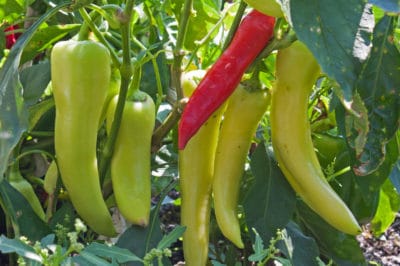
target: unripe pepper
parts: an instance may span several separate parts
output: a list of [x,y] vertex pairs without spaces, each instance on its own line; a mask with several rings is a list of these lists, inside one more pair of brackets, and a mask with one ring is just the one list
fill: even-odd
[[243,243],[241,239],[239,222],[237,212],[238,197],[240,186],[240,181],[244,171],[244,167],[252,139],[259,123],[268,106],[269,100],[268,93],[264,90],[259,90],[250,91],[240,84],[228,99],[227,106],[221,126],[215,158],[213,186],[214,206],[217,222],[223,234],[239,248],[243,248]]
[[[183,235],[183,249],[186,266],[203,266],[207,264],[209,239],[209,231],[211,200],[212,180],[214,168],[214,161],[220,122],[224,106],[222,106],[209,118],[188,143],[184,149],[179,151],[179,175],[181,194],[181,224],[187,228]],[[196,86],[195,80],[201,77],[203,71],[196,71],[183,74],[183,83],[182,85],[185,96],[189,96],[193,91]]]
[[43,220],[45,220],[45,214],[42,206],[32,186],[21,174],[19,170],[18,163],[16,163],[12,166],[11,167],[10,172],[8,176],[8,181],[9,181],[11,186],[12,186],[21,193],[28,202],[30,205],[33,211]]
[[185,107],[179,124],[178,145],[178,149],[183,149],[188,141],[211,115],[220,107],[233,92],[240,82],[243,75],[247,68],[255,59],[272,37],[275,22],[275,18],[263,14],[255,10],[253,10],[243,19],[236,32],[229,46],[209,70],[200,83]]
[[103,106],[106,100],[109,87],[111,71],[111,60],[109,52],[102,44],[91,41],[69,41],[57,42],[51,53],[51,71],[53,91],[56,108],[55,131],[55,149],[57,161],[61,178],[73,205],[80,216],[95,232],[108,236],[116,235],[111,216],[102,196],[97,164],[96,147],[98,126]]
[[[155,124],[155,105],[152,99],[147,93],[137,91],[134,99],[125,102],[121,123],[118,132],[111,162],[111,177],[115,200],[118,208],[122,215],[130,222],[137,225],[144,226],[148,226],[151,204],[151,140],[152,134]],[[110,131],[118,100],[118,96],[115,96],[110,103],[107,114],[107,130]]]
[[319,66],[312,54],[302,42],[296,41],[289,47],[278,51],[276,62],[276,83],[272,92],[270,119],[271,119],[271,135],[275,156],[283,173],[293,188],[305,202],[309,206],[327,222],[340,231],[354,235],[358,234],[361,230],[355,218],[344,202],[335,192],[327,181],[322,171],[313,146],[309,121],[307,113],[309,97],[313,86],[320,72]]
[[275,0],[245,0],[246,3],[255,9],[267,15],[269,15],[275,17],[282,17],[283,15],[280,4]]

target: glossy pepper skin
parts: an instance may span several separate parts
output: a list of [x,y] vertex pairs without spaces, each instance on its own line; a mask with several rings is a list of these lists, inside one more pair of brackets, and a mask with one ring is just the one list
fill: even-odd
[[178,129],[179,133],[178,142],[178,148],[183,149],[188,141],[211,115],[214,111],[220,107],[233,92],[240,82],[243,74],[248,67],[267,44],[272,36],[275,22],[275,18],[263,14],[255,10],[253,10],[245,17],[239,26],[229,46],[208,71],[189,100],[182,114]]
[[[155,124],[155,105],[151,97],[143,92],[137,92],[141,99],[129,100],[125,102],[122,118],[115,145],[113,155],[111,161],[111,177],[115,199],[118,208],[122,215],[130,222],[137,225],[144,226],[148,226],[151,204],[151,140],[152,134]],[[119,96],[115,96],[110,103],[107,114],[107,129],[110,131]]]
[[[179,163],[178,161],[181,195],[181,224],[187,228],[183,235],[183,249],[186,266],[203,266],[207,264],[208,256],[209,234],[209,229],[211,201],[212,181],[214,166],[214,159],[218,136],[220,122],[223,110],[221,106],[204,124],[188,143],[184,149],[179,151]],[[202,71],[198,71],[184,74],[182,87],[186,96],[189,96],[196,86],[195,81],[197,77],[201,77]]]
[[353,235],[358,234],[361,230],[354,216],[342,200],[329,185],[322,171],[312,143],[310,125],[307,114],[308,100],[313,86],[320,72],[319,66],[311,53],[303,43],[296,41],[289,47],[278,51],[276,62],[276,82],[272,94],[270,117],[271,121],[271,135],[275,156],[282,171],[293,188],[308,205],[327,222],[337,229],[345,233]]
[[55,149],[57,161],[61,178],[73,205],[80,216],[95,232],[108,236],[116,235],[111,216],[102,196],[97,165],[96,149],[97,133],[102,109],[108,93],[111,72],[110,68],[111,60],[108,50],[101,44],[93,41],[70,41],[58,42],[54,47],[51,54],[51,69],[53,92],[56,108],[55,131]]
[[268,106],[270,98],[265,90],[259,90],[250,91],[240,84],[232,95],[228,99],[227,107],[225,112],[220,131],[215,158],[213,185],[213,192],[214,206],[217,222],[224,236],[234,243],[237,247],[242,248],[244,247],[241,237],[240,230],[240,226],[237,213],[238,197],[240,187],[240,183],[251,142],[260,121]]

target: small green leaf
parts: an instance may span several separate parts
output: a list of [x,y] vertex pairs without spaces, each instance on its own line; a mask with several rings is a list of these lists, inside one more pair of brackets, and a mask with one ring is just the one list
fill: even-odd
[[0,249],[2,253],[16,253],[21,256],[28,259],[39,262],[42,262],[42,258],[37,254],[36,254],[34,249],[32,247],[18,239],[10,239],[2,235],[1,237],[0,235]]
[[186,229],[186,227],[182,226],[176,226],[169,234],[163,237],[157,246],[158,249],[162,250],[166,248],[168,248],[181,237]]
[[392,224],[395,219],[397,214],[400,209],[400,196],[388,178],[381,188],[379,196],[379,204],[376,212],[374,217],[371,222],[371,228],[375,236],[379,236],[386,231],[391,224]]
[[126,249],[115,246],[109,246],[105,244],[94,242],[93,242],[86,247],[85,247],[84,251],[100,257],[115,260],[119,263],[125,263],[131,261],[142,261],[141,259],[128,250]]
[[277,246],[282,252],[289,261],[290,265],[297,266],[306,265],[310,266],[314,265],[318,265],[317,260],[318,255],[319,257],[319,250],[317,245],[314,239],[303,234],[300,229],[298,225],[291,221],[288,224],[283,232],[283,239],[278,242]]
[[45,61],[45,62],[38,64],[33,65],[22,70],[20,74],[20,78],[23,88],[24,88],[23,95],[25,102],[28,107],[36,103],[43,94],[44,91],[48,85],[50,80],[50,65],[49,61]]
[[84,250],[79,253],[79,256],[86,260],[85,264],[82,265],[89,265],[86,263],[90,262],[88,263],[98,266],[112,266],[112,264],[105,260],[90,252],[84,251]]
[[257,231],[253,228],[253,231],[255,235],[255,239],[253,247],[254,251],[254,253],[249,256],[248,259],[250,261],[256,262],[258,261],[262,261],[268,254],[268,250],[264,249],[264,246],[262,238],[260,236]]

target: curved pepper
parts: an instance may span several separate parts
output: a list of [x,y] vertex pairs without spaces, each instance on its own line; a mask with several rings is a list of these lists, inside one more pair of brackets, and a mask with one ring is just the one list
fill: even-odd
[[244,171],[244,167],[252,139],[259,123],[268,106],[269,100],[268,93],[264,90],[258,90],[250,91],[241,85],[239,85],[232,95],[228,99],[227,107],[225,112],[220,131],[215,158],[213,186],[214,206],[217,221],[222,233],[238,247],[243,248],[243,244],[240,234],[240,227],[237,212],[238,197],[240,185],[240,181]]
[[111,63],[109,52],[102,44],[91,41],[71,41],[57,42],[51,53],[51,70],[53,91],[56,108],[55,133],[55,148],[57,163],[63,184],[67,190],[72,203],[78,213],[87,224],[97,233],[108,236],[116,235],[111,216],[102,196],[97,165],[96,148],[98,126],[102,109],[106,99],[110,81]]
[[313,86],[320,72],[319,66],[311,53],[303,43],[296,41],[289,47],[278,51],[276,62],[276,83],[272,92],[270,119],[271,119],[271,135],[275,156],[282,171],[293,188],[307,204],[327,222],[339,230],[352,235],[358,234],[361,230],[354,216],[340,197],[336,194],[327,181],[322,171],[313,146],[311,135],[310,125],[307,114],[309,97]]

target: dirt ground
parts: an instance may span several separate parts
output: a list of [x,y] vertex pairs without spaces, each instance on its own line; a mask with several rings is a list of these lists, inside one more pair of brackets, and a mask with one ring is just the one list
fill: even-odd
[[395,266],[400,265],[400,213],[398,213],[396,219],[389,229],[381,236],[379,238],[375,238],[368,230],[368,229],[359,236],[358,240],[362,249],[367,260],[371,262],[370,265]]

